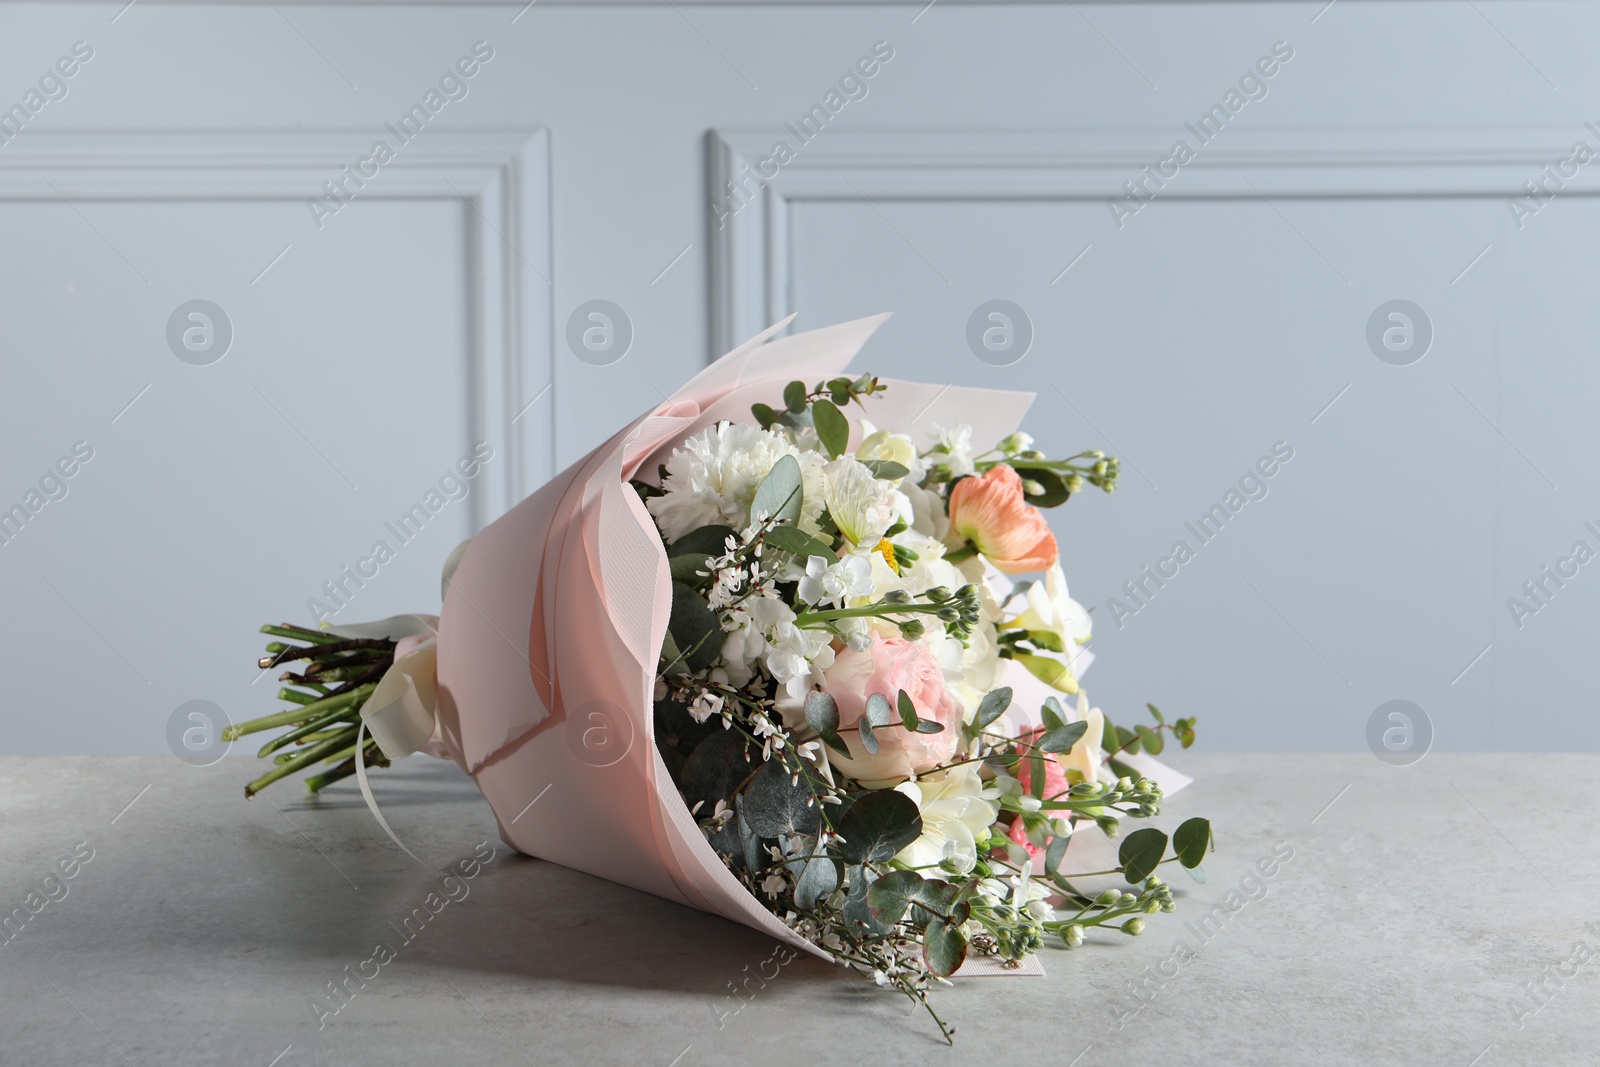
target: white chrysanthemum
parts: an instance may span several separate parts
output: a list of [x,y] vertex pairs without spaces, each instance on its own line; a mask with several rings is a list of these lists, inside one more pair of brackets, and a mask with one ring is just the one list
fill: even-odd
[[891,482],[877,478],[863,463],[850,456],[844,456],[826,464],[826,507],[840,532],[853,545],[871,548],[881,540],[885,532],[898,521],[911,521],[910,501]]
[[802,467],[803,494],[801,528],[813,533],[821,532],[816,521],[823,509],[826,480],[822,472],[823,456],[800,450],[783,436],[752,424],[721,422],[692,437],[667,460],[662,496],[649,498],[646,505],[668,543],[701,526],[719,524],[742,530],[749,524],[751,504],[757,489],[780,458],[793,455]]

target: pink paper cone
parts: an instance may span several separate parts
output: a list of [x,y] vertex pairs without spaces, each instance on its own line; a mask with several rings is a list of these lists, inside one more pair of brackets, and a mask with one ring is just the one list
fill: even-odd
[[[639,470],[649,474],[687,438],[720,420],[750,422],[753,402],[775,403],[789,380],[819,381],[840,375],[886,315],[769,341],[782,322],[711,365],[670,398],[577,462],[476,536],[445,594],[438,641],[438,680],[442,740],[491,802],[505,843],[524,852],[741,922],[820,957],[827,955],[792,932],[734,877],[697,828],[656,749],[653,737],[653,693],[657,660],[668,623],[671,595],[667,556],[656,528],[628,480]],[[996,441],[1016,429],[1033,395],[893,381],[883,397],[868,402],[872,422],[923,439],[930,423],[968,423],[979,441]]]

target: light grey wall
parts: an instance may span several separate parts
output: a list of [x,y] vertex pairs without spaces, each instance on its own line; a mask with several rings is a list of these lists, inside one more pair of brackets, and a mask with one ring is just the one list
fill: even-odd
[[[252,667],[261,620],[309,621],[306,603],[482,437],[497,451],[465,502],[451,503],[355,597],[338,621],[436,608],[438,563],[470,526],[576,458],[707,360],[712,304],[750,318],[783,303],[811,326],[886,309],[896,313],[860,361],[880,373],[1039,390],[1027,427],[1053,452],[1104,444],[1126,458],[1121,491],[1074,500],[1056,516],[1072,587],[1099,620],[1090,691],[1113,716],[1131,717],[1145,700],[1200,717],[1203,744],[1222,749],[1361,749],[1372,710],[1399,697],[1425,708],[1442,749],[1596,747],[1587,647],[1600,584],[1585,567],[1519,627],[1506,602],[1580,540],[1600,550],[1595,451],[1592,268],[1600,224],[1590,166],[1518,228],[1505,200],[1581,139],[1600,149],[1600,75],[1588,56],[1600,13],[1578,3],[1362,3],[918,5],[253,5],[0,5],[0,105],[17,100],[80,39],[95,54],[0,152],[0,504],[10,506],[80,439],[95,455],[0,553],[8,753],[162,752],[170,713],[187,699],[211,699],[237,719],[265,712],[271,686]],[[744,251],[713,277],[706,134],[740,145],[778,138],[880,40],[894,55],[763,194],[786,239],[734,220]],[[364,193],[318,229],[305,203],[482,39],[495,55]],[[1106,203],[1281,40],[1295,56],[1166,189],[1119,230]],[[1295,451],[1268,487],[1119,629],[1110,601],[1280,440]],[[980,363],[964,340],[970,312],[994,297],[1020,304],[1036,330],[1028,356],[1006,368]],[[203,368],[179,362],[164,336],[173,309],[199,297],[223,307],[236,333],[226,358]],[[1427,357],[1404,368],[1379,361],[1364,336],[1373,310],[1400,297],[1423,307],[1435,332]],[[626,357],[603,367],[578,359],[564,340],[570,313],[593,298],[622,306],[635,334]],[[1019,135],[986,159],[992,133]]]

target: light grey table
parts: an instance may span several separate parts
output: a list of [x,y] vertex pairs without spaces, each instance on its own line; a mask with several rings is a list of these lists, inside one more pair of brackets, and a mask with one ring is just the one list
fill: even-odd
[[[166,758],[12,758],[0,760],[0,916],[22,907],[28,921],[0,950],[0,1063],[81,1065],[532,1064],[928,1064],[1013,1062],[1086,1067],[1133,1064],[1435,1064],[1453,1067],[1600,1062],[1600,961],[1600,947],[1599,756],[1431,755],[1412,768],[1392,768],[1367,755],[1184,755],[1175,761],[1199,782],[1169,802],[1169,817],[1212,816],[1219,846],[1202,887],[1177,874],[1179,912],[1153,917],[1142,938],[1108,934],[1078,951],[1045,950],[1046,977],[969,978],[937,994],[940,1012],[960,1028],[951,1050],[908,1002],[816,960],[771,964],[772,941],[731,923],[505,850],[486,804],[454,767],[418,758],[379,776],[382,802],[398,832],[426,858],[444,863],[499,847],[458,900],[408,931],[392,927],[442,889],[442,877],[414,865],[379,832],[352,786],[310,802],[295,783],[245,803],[240,788],[255,763],[233,757],[199,770]],[[326,985],[362,968],[381,940],[395,952],[336,1014]],[[39,909],[48,876],[76,851],[91,854]],[[553,802],[537,811],[583,832],[581,817]],[[778,976],[736,998],[732,986],[775,968]],[[1270,878],[1247,875],[1282,854]]]

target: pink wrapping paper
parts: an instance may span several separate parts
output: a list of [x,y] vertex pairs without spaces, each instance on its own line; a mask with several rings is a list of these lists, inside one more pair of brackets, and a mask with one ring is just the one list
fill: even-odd
[[[522,852],[732,919],[818,956],[827,955],[791,931],[739,882],[708,844],[679,795],[653,741],[653,687],[658,656],[668,624],[671,595],[668,565],[661,538],[628,479],[642,470],[647,478],[688,437],[719,420],[749,422],[752,402],[774,403],[790,380],[818,381],[839,375],[886,316],[878,316],[773,340],[787,319],[731,352],[485,529],[472,541],[446,592],[438,641],[439,708],[443,743],[477,782],[494,811],[505,843]],[[868,403],[872,422],[924,440],[931,423],[972,425],[975,441],[997,441],[1017,428],[1033,394],[890,381],[887,393]]]

